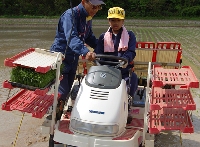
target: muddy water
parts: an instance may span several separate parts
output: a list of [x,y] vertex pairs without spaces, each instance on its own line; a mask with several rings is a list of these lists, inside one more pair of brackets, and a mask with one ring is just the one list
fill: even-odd
[[[19,27],[12,26],[14,27],[0,27],[0,75],[1,73],[0,79],[0,83],[3,83],[4,80],[9,79],[9,75],[10,69],[9,67],[5,67],[3,62],[6,58],[11,57],[16,54],[31,47],[37,48],[36,47],[42,48],[49,49],[51,45],[54,38],[55,33],[56,25],[52,25],[52,27]],[[18,112],[9,112],[0,110],[0,147],[9,147],[16,143],[16,147],[24,147],[28,146],[33,147],[44,147],[48,146],[48,136],[40,133],[40,126],[42,122],[42,119],[38,119],[32,118],[29,114],[25,114],[25,115],[17,141],[16,140],[16,133],[20,124],[19,124],[22,117],[22,113]],[[181,143],[182,141],[182,146],[187,147],[200,147],[200,143],[199,139],[200,135],[200,119],[199,112],[195,111],[193,115],[193,121],[195,133],[191,134],[182,134],[182,140],[180,140],[180,136],[179,132],[164,132],[158,135],[156,135],[155,144],[156,147],[181,147]],[[1,87],[3,86],[1,84],[0,95],[0,105],[6,101],[9,90]],[[197,109],[200,110],[199,104],[200,102],[200,94],[199,90],[195,90],[192,92],[196,93],[197,98],[195,100],[197,105]],[[100,28],[94,27],[94,33],[98,36],[103,32],[107,30],[107,28]],[[18,91],[19,89],[12,90],[10,95],[12,95]]]

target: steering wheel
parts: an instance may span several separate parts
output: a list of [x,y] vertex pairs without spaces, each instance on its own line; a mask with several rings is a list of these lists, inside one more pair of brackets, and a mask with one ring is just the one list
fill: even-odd
[[[112,55],[106,55],[100,54],[96,54],[94,62],[99,66],[103,64],[100,63],[111,64],[116,64],[115,68],[116,67],[117,68],[124,65],[128,62],[126,58],[125,60],[125,58]],[[118,62],[110,61],[104,61],[99,59],[102,58],[111,59],[118,60]]]

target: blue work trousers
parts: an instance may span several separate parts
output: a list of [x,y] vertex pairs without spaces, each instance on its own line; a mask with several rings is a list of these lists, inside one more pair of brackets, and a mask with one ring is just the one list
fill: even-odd
[[64,67],[62,71],[63,78],[62,79],[59,86],[58,91],[61,95],[60,99],[59,100],[67,101],[68,100],[67,97],[70,91],[74,81],[75,77],[78,64],[78,62],[79,56],[77,55],[66,55],[65,58],[62,63],[64,64]]
[[[128,94],[132,97],[134,96],[136,89],[137,91],[138,84],[138,80],[137,76],[133,71],[130,79],[130,84],[128,79],[127,82],[127,83],[130,88],[130,90]],[[129,78],[127,77],[128,78],[123,78],[125,79]]]

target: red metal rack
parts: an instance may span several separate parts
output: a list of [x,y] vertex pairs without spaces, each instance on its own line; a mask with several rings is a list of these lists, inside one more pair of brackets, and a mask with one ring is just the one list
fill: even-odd
[[44,49],[34,48],[30,48],[10,58],[6,58],[4,61],[4,65],[9,67],[13,67],[20,66],[31,68],[35,68],[36,73],[37,72],[44,73],[48,72],[55,63],[55,59],[58,53],[50,52]]
[[[35,69],[35,72],[45,73],[52,69],[52,70],[56,70],[56,75],[55,79],[43,88],[39,88],[28,85],[26,85],[19,83],[12,82],[8,80],[4,81],[3,86],[5,88],[11,89],[15,88],[19,88],[21,89],[18,93],[11,97],[10,98],[8,94],[8,98],[5,103],[2,104],[2,110],[10,111],[15,110],[32,114],[32,117],[41,118],[46,114],[49,108],[53,103],[57,104],[57,99],[60,97],[58,93],[58,89],[59,81],[62,77],[60,75],[60,66],[62,62],[63,57],[61,53],[55,52],[51,52],[47,50],[38,48],[30,48],[10,58],[6,58],[4,61],[4,65],[10,67],[15,67],[19,66],[29,68]],[[47,94],[53,84],[55,84],[54,89],[54,94]],[[56,111],[54,107],[52,111]],[[52,127],[54,122],[52,120]]]
[[168,108],[164,108],[160,110],[156,110],[150,111],[149,131],[151,134],[155,134],[159,133],[164,130],[179,130],[184,133],[193,133],[194,131],[194,129],[189,115],[188,112],[182,109],[174,109]]
[[23,89],[16,94],[12,97],[6,102],[2,104],[2,110],[10,111],[15,110],[21,111],[22,112],[31,113],[32,115],[32,117],[41,118],[45,115],[48,109],[53,103],[54,95],[47,95],[43,96],[35,94],[34,95],[34,91],[31,91]]
[[[199,88],[199,82],[191,68],[189,66],[185,66],[179,69],[165,69],[158,65],[154,65],[152,71],[152,87],[150,92],[150,96],[149,103],[150,101],[149,114],[149,131],[151,134],[155,134],[159,133],[164,130],[179,130],[184,133],[194,133],[194,128],[192,124],[191,119],[188,113],[188,110],[196,110],[196,105],[194,101],[191,93],[190,88]],[[163,85],[174,85],[174,90],[173,88],[169,89],[165,89]]]
[[41,89],[34,87],[30,88],[32,87],[26,85],[20,84],[17,83],[13,85],[13,83],[7,80],[6,79],[3,83],[3,88],[13,89],[14,88],[22,88],[30,90],[34,92],[34,94],[41,95],[43,96],[47,94],[46,93],[50,90],[51,86],[53,83],[51,83],[44,88],[39,88]]
[[195,88],[199,88],[199,82],[191,68],[188,66],[183,66],[182,68],[178,69],[166,69],[157,65],[155,65],[153,69],[153,77],[152,81],[154,86],[157,87],[161,87],[165,85],[165,84],[174,85],[187,85],[188,87]]
[[190,92],[190,89],[163,89],[159,87],[153,87],[152,90],[152,92],[150,100],[150,110],[159,110],[163,108],[182,108],[185,110],[196,110],[196,105]]

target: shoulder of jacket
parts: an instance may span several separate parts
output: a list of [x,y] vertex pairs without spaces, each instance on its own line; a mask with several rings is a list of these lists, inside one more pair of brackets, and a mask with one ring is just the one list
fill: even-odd
[[132,30],[127,30],[129,34],[134,34]]
[[100,35],[100,36],[104,36],[105,34],[105,32]]
[[64,12],[63,13],[61,16],[62,17],[70,17],[68,16],[73,17],[74,14],[76,17],[77,13],[73,8],[73,12],[72,14],[72,9],[70,9],[72,8],[68,9]]
[[131,30],[128,31],[129,37],[134,36],[135,36],[134,32]]
[[102,33],[99,38],[102,39],[100,38],[104,39],[105,33]]

